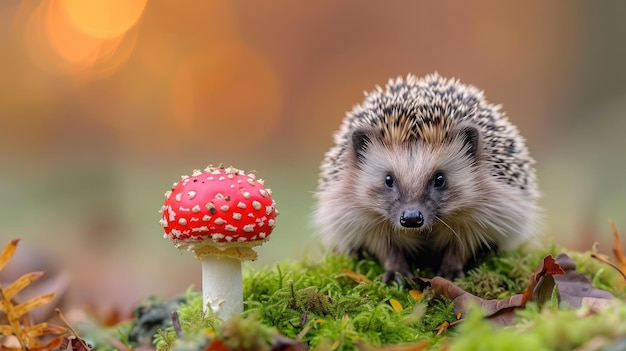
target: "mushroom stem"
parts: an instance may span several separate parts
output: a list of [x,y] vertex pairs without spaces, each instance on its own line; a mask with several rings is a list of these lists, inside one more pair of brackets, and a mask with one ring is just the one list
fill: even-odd
[[204,312],[208,312],[210,308],[216,316],[222,319],[227,319],[243,311],[243,299],[241,262],[239,259],[227,257],[219,257],[212,255],[201,256],[202,268],[203,304]]

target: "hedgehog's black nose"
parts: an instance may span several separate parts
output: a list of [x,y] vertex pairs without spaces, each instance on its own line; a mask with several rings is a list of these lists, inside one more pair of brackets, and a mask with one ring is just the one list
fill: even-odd
[[416,210],[412,211],[407,210],[402,213],[400,219],[400,223],[403,227],[412,228],[417,228],[421,227],[424,223],[424,218],[421,212]]

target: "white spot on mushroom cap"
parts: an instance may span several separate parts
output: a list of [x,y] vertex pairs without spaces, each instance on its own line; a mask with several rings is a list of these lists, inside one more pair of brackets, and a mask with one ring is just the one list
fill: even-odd
[[178,221],[179,224],[184,226],[187,225],[187,220],[184,218],[180,218]]
[[190,212],[191,210],[191,209],[186,207],[180,206],[179,207],[179,211],[184,212]]
[[247,178],[247,182],[251,185],[253,186],[257,184],[256,183],[255,180],[251,178]]
[[230,231],[236,232],[238,229],[238,228],[230,224],[228,224],[225,226],[225,230]]
[[217,179],[220,181],[222,181],[226,179],[224,176],[221,176]]
[[222,225],[222,224],[226,223],[226,221],[220,217],[219,217],[215,219],[214,223],[218,225]]
[[260,234],[258,235],[260,239],[264,239],[266,237],[266,233],[264,232],[260,232],[262,233],[258,233]]
[[268,222],[268,226],[273,227],[275,227],[275,220],[273,219],[269,219]]
[[259,210],[263,207],[262,206],[260,202],[255,200],[252,203],[253,208],[258,211]]
[[210,221],[211,217],[212,216],[206,215],[204,215],[202,219],[204,221],[208,221],[206,222]]
[[251,194],[249,192],[245,191],[246,192],[242,192],[244,193],[242,194],[245,199],[249,199],[251,196]]
[[225,212],[229,210],[229,206],[227,205],[222,205],[220,208],[221,210]]
[[212,236],[211,236],[213,240],[220,240],[224,238],[224,235],[219,233],[214,233],[216,234],[212,234]]
[[246,208],[246,204],[241,201],[239,201],[237,205],[237,207],[241,209],[245,209]]
[[268,191],[264,189],[260,189],[259,192],[262,197],[267,197],[268,195]]
[[192,176],[197,176],[202,174],[202,171],[201,171],[197,169],[195,169],[194,171],[193,169]]
[[243,231],[246,232],[253,232],[254,230],[255,224],[249,224],[244,226],[243,227]]
[[208,232],[209,230],[210,229],[206,226],[202,226],[200,227],[192,228],[192,232]]
[[271,206],[266,206],[266,214],[269,215],[271,214],[274,208],[274,207],[270,205]]
[[187,194],[188,198],[191,200],[193,200],[195,198],[196,194],[196,192],[194,191],[189,191]]
[[173,191],[170,190],[166,191],[164,195],[166,199],[169,199],[172,193],[172,192]]
[[168,227],[168,221],[163,218],[162,217],[159,221],[159,224],[164,228]]
[[235,212],[235,214],[234,212],[232,216],[233,218],[233,219],[237,220],[241,220],[242,216],[242,214],[240,213]]
[[247,238],[245,237],[239,237],[238,239],[237,237],[237,242],[243,242],[247,241]]
[[196,204],[196,205],[191,208],[193,209],[191,209],[193,213],[199,213],[201,210],[200,206]]
[[171,207],[172,206],[167,206],[168,216],[169,221],[174,221],[176,216],[176,214]]
[[229,242],[232,242],[233,238],[232,236],[225,236],[225,240]]
[[177,193],[175,196],[176,201],[181,201],[182,197],[182,193]]

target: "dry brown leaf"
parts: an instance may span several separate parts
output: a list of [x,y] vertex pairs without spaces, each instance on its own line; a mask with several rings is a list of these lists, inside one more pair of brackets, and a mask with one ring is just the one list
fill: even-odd
[[16,250],[19,239],[14,239],[8,243],[0,254],[0,271],[3,270],[6,265],[10,260],[13,256]]
[[347,269],[344,269],[341,273],[335,276],[335,278],[342,277],[346,277],[358,283],[371,283],[371,280],[364,275],[357,273]]
[[615,224],[612,219],[608,219],[612,229],[615,246],[612,250],[616,259],[617,263],[620,268],[622,272],[626,272],[626,257],[623,251],[623,246],[618,232]]
[[[575,263],[565,254],[560,254],[555,260],[551,256],[547,256],[531,277],[528,287],[524,293],[515,295],[501,300],[486,300],[473,295],[465,291],[453,283],[443,278],[439,277],[424,281],[428,282],[436,295],[444,296],[453,301],[455,313],[465,313],[470,303],[477,303],[485,313],[486,317],[498,324],[505,325],[511,325],[515,315],[514,310],[523,306],[529,301],[544,303],[551,298],[555,286],[557,287],[560,301],[566,302],[569,306],[577,308],[581,306],[583,299],[590,298],[610,301],[614,296],[606,291],[594,288],[586,276],[576,271]],[[594,301],[594,306],[603,306],[599,301]]]
[[450,327],[450,323],[448,321],[444,321],[443,323],[436,328],[437,332],[437,334],[435,335],[440,336],[444,332]]
[[[54,298],[54,293],[37,296],[25,302],[15,305],[13,301],[13,297],[30,284],[42,276],[42,272],[35,272],[23,275],[4,289],[0,283],[0,311],[5,314],[9,325],[0,325],[0,331],[3,335],[8,336],[13,335],[18,341],[21,347],[17,348],[12,346],[0,345],[0,348],[10,350],[27,350],[31,351],[44,350],[52,350],[62,343],[63,334],[67,332],[66,328],[56,325],[48,323],[42,323],[33,325],[31,319],[27,314],[33,309],[42,306],[50,302]],[[0,254],[0,270],[2,270],[12,258],[16,250],[19,240],[15,239],[8,243]],[[41,342],[40,337],[50,335],[55,336],[45,342]]]

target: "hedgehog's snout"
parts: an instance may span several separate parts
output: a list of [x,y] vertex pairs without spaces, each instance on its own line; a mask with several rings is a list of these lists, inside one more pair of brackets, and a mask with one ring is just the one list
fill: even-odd
[[417,210],[406,210],[401,213],[400,219],[400,223],[403,227],[410,228],[418,228],[424,225],[424,217],[421,211]]

